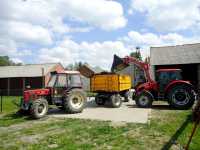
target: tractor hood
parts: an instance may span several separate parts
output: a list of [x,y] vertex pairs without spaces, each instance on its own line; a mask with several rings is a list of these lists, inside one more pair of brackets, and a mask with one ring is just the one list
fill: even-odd
[[111,72],[115,72],[123,69],[129,65],[127,64],[125,64],[123,58],[118,57],[120,56],[114,55],[113,61],[111,69]]
[[36,97],[39,96],[43,96],[51,94],[50,93],[50,89],[36,89],[32,90],[28,90],[24,91],[24,96],[23,94],[24,98],[24,101],[28,101],[32,98],[31,97],[33,98],[35,95]]

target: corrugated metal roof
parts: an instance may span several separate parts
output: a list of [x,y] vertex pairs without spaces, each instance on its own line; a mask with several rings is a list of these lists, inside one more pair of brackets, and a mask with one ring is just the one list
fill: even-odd
[[173,46],[159,47],[151,47],[150,50],[150,64],[153,65],[163,65],[180,64],[185,64],[196,63],[200,63],[200,43],[197,43],[193,44],[189,44]]
[[4,78],[17,77],[37,77],[42,76],[42,68],[44,68],[44,75],[45,75],[49,72],[57,65],[62,65],[58,63],[48,63],[46,64],[30,64],[19,66],[1,66],[0,69],[0,78]]

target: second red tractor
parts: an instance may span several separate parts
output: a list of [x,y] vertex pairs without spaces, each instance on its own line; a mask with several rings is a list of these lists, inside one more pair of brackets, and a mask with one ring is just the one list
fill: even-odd
[[134,87],[135,91],[135,96],[134,98],[137,105],[137,106],[145,108],[150,107],[151,107],[154,100],[167,100],[169,104],[173,107],[177,109],[186,109],[192,106],[194,102],[196,97],[195,90],[192,84],[188,81],[183,80],[181,74],[181,70],[179,69],[161,69],[156,71],[156,78],[154,81],[150,75],[149,66],[149,64],[143,62],[136,59],[132,57],[119,58],[118,56],[115,56],[112,68],[123,67],[127,65],[133,64],[140,68],[144,73],[144,81]]

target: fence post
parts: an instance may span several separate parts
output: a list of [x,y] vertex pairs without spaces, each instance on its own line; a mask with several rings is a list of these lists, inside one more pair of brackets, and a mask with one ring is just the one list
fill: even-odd
[[0,90],[0,99],[1,107],[0,105],[1,109],[1,114],[3,111],[3,101],[2,90]]

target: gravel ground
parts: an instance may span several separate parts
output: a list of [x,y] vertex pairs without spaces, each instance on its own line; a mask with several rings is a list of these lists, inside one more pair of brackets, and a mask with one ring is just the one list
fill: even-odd
[[63,111],[58,109],[51,109],[49,112],[49,116],[55,117],[68,118],[74,118],[89,119],[106,121],[119,122],[142,123],[148,123],[149,118],[151,111],[151,109],[147,109],[139,108],[138,109],[134,102],[135,101],[125,102],[124,102],[120,108],[109,108],[107,105],[103,106],[97,106],[95,102],[94,103],[94,98],[89,98],[91,99],[88,99],[86,108],[84,109],[82,113],[74,114],[67,114]]

